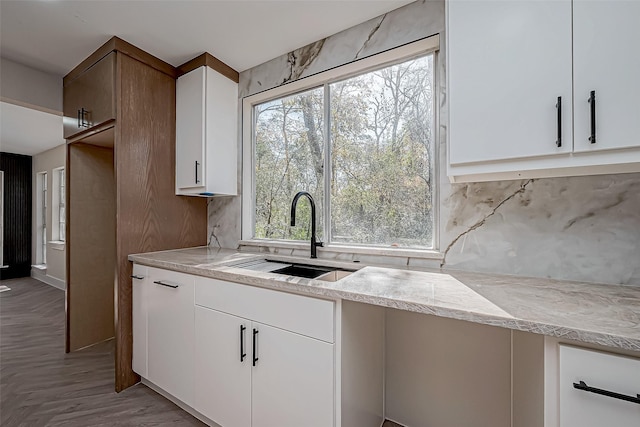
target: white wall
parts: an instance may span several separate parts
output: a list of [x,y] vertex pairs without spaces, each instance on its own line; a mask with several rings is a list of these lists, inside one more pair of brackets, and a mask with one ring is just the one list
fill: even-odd
[[54,204],[53,200],[54,170],[57,168],[66,166],[66,147],[64,144],[34,156],[32,171],[33,187],[32,204],[33,208],[32,237],[32,264],[36,264],[38,211],[36,208],[38,205],[37,196],[37,174],[41,172],[47,172],[48,177],[47,208],[47,213],[46,217],[47,225],[47,267],[45,273],[32,269],[32,276],[58,287],[65,287],[66,279],[66,248],[64,244],[55,244],[51,243],[52,239],[53,223],[53,212]]
[[35,107],[52,112],[61,112],[63,107],[63,87],[62,76],[53,75],[15,62],[6,58],[0,58],[0,95],[3,100],[21,105],[25,105]]

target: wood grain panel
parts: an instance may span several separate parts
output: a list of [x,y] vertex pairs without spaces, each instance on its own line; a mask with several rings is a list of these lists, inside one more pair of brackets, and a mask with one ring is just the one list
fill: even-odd
[[118,53],[117,88],[118,105],[115,143],[118,223],[117,236],[117,271],[118,279],[116,301],[116,391],[122,390],[136,383],[140,378],[131,370],[132,352],[132,290],[131,275],[132,265],[127,259],[128,254],[205,245],[207,220],[205,199],[175,196],[175,79],[130,57]]
[[209,53],[203,53],[203,54],[183,64],[177,68],[177,78],[195,69],[205,65],[209,67],[228,78],[237,83],[239,82],[239,73],[235,70]]
[[1,152],[0,157],[0,168],[4,173],[4,195],[3,206],[4,210],[3,221],[4,230],[3,261],[7,268],[0,269],[0,279],[6,279],[29,276],[31,268],[32,242],[32,156],[13,154]]
[[[115,52],[111,52],[64,88],[63,104],[64,118],[63,122],[64,138],[68,139],[74,135],[89,131],[86,127],[80,126],[80,120],[87,123],[88,127],[92,128],[115,118],[116,105],[115,100]],[[84,117],[79,119],[80,109],[84,109]]]
[[128,55],[133,58],[172,77],[177,78],[177,73],[175,67],[133,45],[118,37],[114,36],[101,46],[92,54],[78,65],[63,78],[63,86],[67,86],[71,82],[77,78],[89,68],[113,51],[118,51]]
[[67,351],[73,351],[114,337],[114,293],[116,241],[114,150],[81,143],[67,145],[68,153],[68,219],[67,252],[69,259],[67,275]]

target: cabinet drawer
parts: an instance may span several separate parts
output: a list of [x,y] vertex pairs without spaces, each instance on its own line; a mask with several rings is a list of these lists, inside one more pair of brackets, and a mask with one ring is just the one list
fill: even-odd
[[334,302],[255,287],[212,279],[197,277],[196,281],[195,296],[196,304],[202,306],[276,327],[328,342],[334,342]]
[[640,391],[640,359],[637,359],[568,346],[560,345],[560,427],[594,427],[598,426],[637,427],[640,423],[640,404],[574,388],[574,383],[580,384],[580,380],[590,387],[636,398]]

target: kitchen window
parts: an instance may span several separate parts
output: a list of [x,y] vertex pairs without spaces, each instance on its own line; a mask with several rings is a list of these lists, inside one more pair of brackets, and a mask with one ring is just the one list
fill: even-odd
[[36,204],[37,214],[37,231],[36,235],[37,239],[36,258],[36,265],[46,265],[47,241],[47,197],[48,177],[47,172],[38,172],[36,186],[38,196]]
[[435,90],[435,44],[430,38],[244,99],[245,139],[252,142],[250,152],[245,151],[243,239],[275,241],[307,241],[310,235],[310,206],[305,200],[298,204],[295,227],[290,227],[290,206],[295,193],[305,190],[312,194],[316,202],[318,238],[327,245],[422,249],[434,249],[435,151],[436,137]]
[[65,196],[65,171],[64,167],[53,169],[54,178],[52,200],[53,207],[52,212],[52,238],[55,243],[61,243],[65,241],[66,237],[66,231]]

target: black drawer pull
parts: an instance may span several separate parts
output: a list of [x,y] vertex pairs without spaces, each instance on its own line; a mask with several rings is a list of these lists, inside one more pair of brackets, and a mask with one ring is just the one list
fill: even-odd
[[592,145],[596,143],[596,104],[595,91],[591,91],[588,101],[590,104],[590,136],[588,139]]
[[197,161],[195,161],[195,183],[198,184],[200,182],[198,178],[198,170],[199,162]]
[[240,328],[240,362],[243,362],[245,357],[246,357],[246,354],[244,350],[244,332],[247,328],[243,325],[241,325]]
[[579,381],[579,383],[573,383],[573,387],[580,390],[597,394],[605,396],[638,404],[640,404],[640,394],[637,394],[637,397],[630,396],[606,390],[588,386],[584,381]]
[[255,367],[259,359],[257,356],[257,336],[259,332],[258,330],[254,328],[253,331],[253,361],[252,363]]
[[174,289],[179,287],[179,285],[175,284],[163,283],[165,282],[159,281],[155,281],[152,283],[167,287],[171,288],[175,288]]
[[143,280],[144,278],[144,276],[135,275],[131,275],[131,278],[139,280]]
[[562,144],[562,111],[561,109],[562,105],[561,96],[558,96],[557,99],[556,107],[557,111],[557,135],[556,146],[561,148]]

